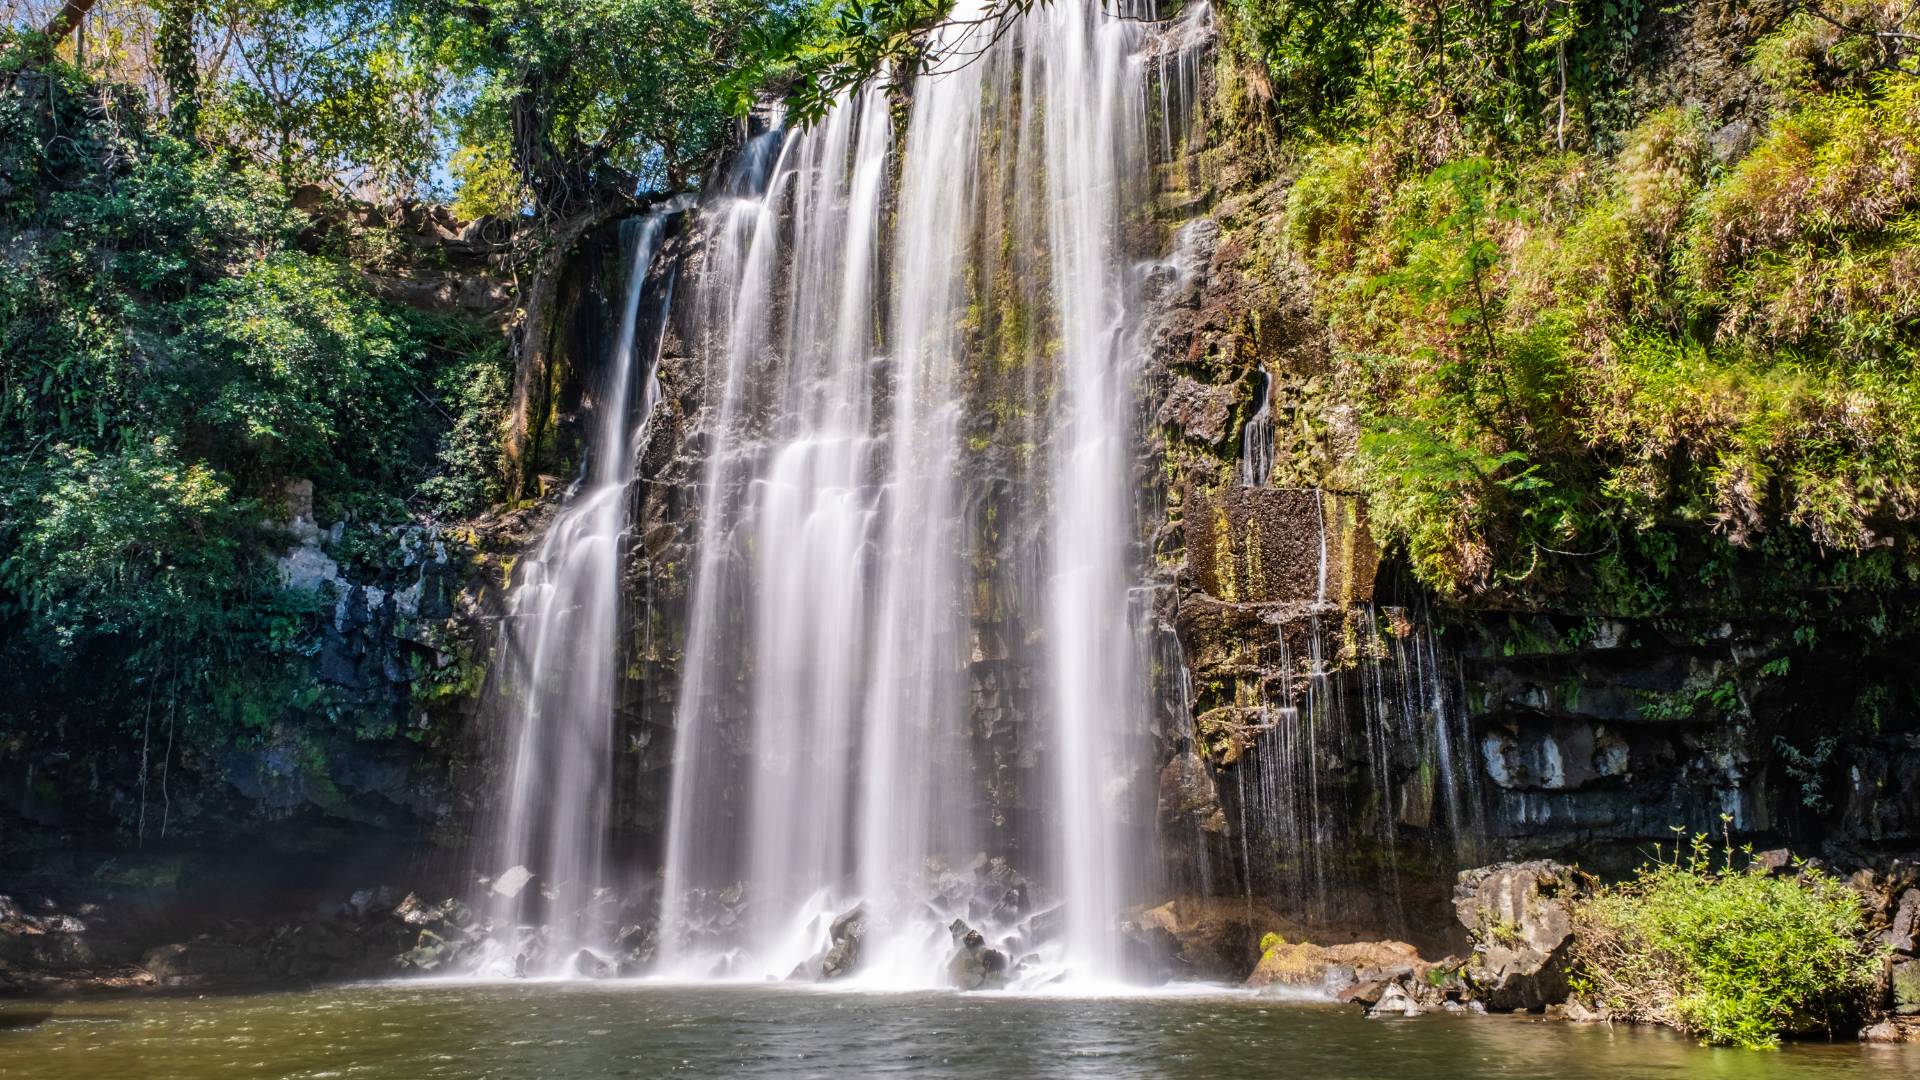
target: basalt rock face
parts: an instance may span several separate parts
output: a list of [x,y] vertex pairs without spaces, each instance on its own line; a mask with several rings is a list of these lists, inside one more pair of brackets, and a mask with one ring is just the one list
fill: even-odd
[[1164,734],[1159,804],[1168,880],[1179,891],[1257,896],[1317,931],[1407,933],[1440,927],[1447,878],[1470,861],[1460,838],[1478,833],[1479,797],[1466,765],[1470,746],[1454,664],[1438,650],[1430,602],[1411,590],[1394,588],[1348,474],[1358,426],[1331,391],[1328,336],[1301,271],[1287,260],[1280,232],[1290,177],[1247,133],[1257,122],[1214,111],[1162,199],[1164,226],[1181,239],[1182,289],[1155,329],[1148,413],[1155,420],[1145,449],[1162,515],[1154,540],[1156,614],[1163,633],[1170,721]]
[[[1394,933],[1436,950],[1465,948],[1447,906],[1457,871],[1498,859],[1558,858],[1606,873],[1625,872],[1674,827],[1791,842],[1850,866],[1920,844],[1920,716],[1891,706],[1914,681],[1898,634],[1862,630],[1852,601],[1807,596],[1793,614],[1727,599],[1760,584],[1758,563],[1737,568],[1734,588],[1658,619],[1595,617],[1575,588],[1558,597],[1442,599],[1415,586],[1398,552],[1377,547],[1353,469],[1362,421],[1332,384],[1328,325],[1284,232],[1292,176],[1261,144],[1261,119],[1235,116],[1234,96],[1210,89],[1211,117],[1159,209],[1162,226],[1188,239],[1180,297],[1158,323],[1144,409],[1153,420],[1146,456],[1163,513],[1154,539],[1156,598],[1175,722],[1165,731],[1158,804],[1167,879],[1178,893],[1257,896],[1317,933]],[[1208,77],[1232,78],[1231,61]]]
[[1872,644],[1844,631],[1829,631],[1828,645],[1813,656],[1783,663],[1798,629],[1757,612],[1746,620],[1686,619],[1660,621],[1586,620],[1550,615],[1482,617],[1463,624],[1459,647],[1464,685],[1475,707],[1477,762],[1486,779],[1488,841],[1508,854],[1577,852],[1586,865],[1612,870],[1636,858],[1632,848],[1662,839],[1667,828],[1793,838],[1803,851],[1823,844],[1839,863],[1862,861],[1876,851],[1910,848],[1920,828],[1920,730],[1896,712],[1863,724],[1860,710],[1890,672],[1872,661]]
[[[288,819],[318,817],[421,837],[443,829],[443,841],[459,843],[464,801],[457,775],[480,765],[459,740],[470,727],[473,698],[488,646],[487,612],[497,596],[500,568],[538,518],[514,514],[453,526],[425,523],[390,526],[314,522],[312,483],[299,479],[288,484],[285,508],[270,525],[284,535],[277,570],[291,605],[316,608],[305,664],[281,711],[266,713],[242,736],[212,746],[163,692],[134,723],[146,732],[151,769],[145,790],[123,740],[104,745],[64,737],[66,726],[55,717],[0,759],[0,820],[10,816],[21,839],[43,829],[95,839],[126,829],[136,842],[213,840]],[[263,678],[277,673],[263,662]]]

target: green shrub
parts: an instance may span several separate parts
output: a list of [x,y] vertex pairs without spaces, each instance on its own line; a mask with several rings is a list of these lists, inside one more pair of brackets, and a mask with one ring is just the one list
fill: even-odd
[[1546,5],[1520,0],[1231,0],[1219,6],[1229,48],[1256,68],[1279,110],[1295,122],[1325,134],[1393,117],[1429,129],[1425,143],[1442,145],[1464,139],[1478,145],[1521,134],[1550,139],[1562,146],[1585,140],[1604,127],[1646,8],[1645,0],[1578,0]]
[[401,320],[367,299],[348,275],[332,261],[285,251],[264,260],[243,274],[203,288],[177,312],[183,330],[163,393],[184,410],[187,429],[230,471],[256,483],[271,484],[292,475],[313,478],[323,492],[339,493],[356,489],[403,490],[415,423],[432,419],[415,396],[421,350]]
[[1804,866],[1797,878],[1776,877],[1756,866],[1728,867],[1732,852],[1716,853],[1706,836],[1698,835],[1672,859],[1643,867],[1632,880],[1602,889],[1579,912],[1575,949],[1576,988],[1611,1018],[1676,1027],[1709,1043],[1759,1049],[1776,1048],[1784,1037],[1842,1031],[1863,1012],[1881,961],[1868,941],[1859,899],[1848,886],[1828,875]]
[[103,638],[121,636],[152,649],[182,644],[214,629],[261,581],[261,572],[249,543],[257,529],[258,506],[235,498],[221,478],[201,464],[181,462],[172,445],[164,439],[106,456],[62,444],[38,461],[8,460],[0,479],[0,612],[20,615],[28,637],[53,656],[71,656]]
[[1793,551],[1797,573],[1746,574],[1779,588],[1886,549],[1920,570],[1910,553],[1920,509],[1920,320],[1920,138],[1920,78],[1885,72],[1856,88],[1797,96],[1741,160],[1714,162],[1702,113],[1677,106],[1650,110],[1610,154],[1562,152],[1517,128],[1505,153],[1408,155],[1397,137],[1307,143],[1286,207],[1289,254],[1309,272],[1331,329],[1337,383],[1360,419],[1356,475],[1377,540],[1404,553],[1420,581],[1449,597],[1501,592],[1537,598],[1571,591],[1607,614],[1659,616],[1681,595],[1710,605],[1753,600],[1699,590],[1705,565]]

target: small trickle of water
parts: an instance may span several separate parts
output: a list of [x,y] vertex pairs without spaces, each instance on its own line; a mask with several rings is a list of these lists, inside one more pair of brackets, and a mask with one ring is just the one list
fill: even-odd
[[[1275,697],[1264,707],[1268,720],[1242,767],[1251,770],[1254,781],[1235,790],[1252,803],[1241,810],[1252,833],[1243,855],[1250,877],[1316,915],[1340,915],[1328,906],[1342,892],[1342,859],[1361,854],[1378,869],[1377,916],[1392,920],[1400,904],[1402,848],[1410,842],[1422,846],[1420,862],[1463,865],[1474,859],[1484,827],[1473,769],[1463,767],[1471,752],[1457,680],[1444,676],[1436,634],[1423,613],[1368,605],[1349,609],[1317,604],[1302,610],[1277,613]],[[1304,643],[1305,655],[1288,643],[1290,635]]]
[[[1254,488],[1265,486],[1271,476],[1274,462],[1274,445],[1270,409],[1271,378],[1261,369],[1256,372],[1258,385],[1253,412],[1242,429],[1239,472],[1241,485]],[[1324,582],[1325,552],[1323,539],[1321,561],[1321,576]],[[1324,601],[1324,583],[1320,599]]]

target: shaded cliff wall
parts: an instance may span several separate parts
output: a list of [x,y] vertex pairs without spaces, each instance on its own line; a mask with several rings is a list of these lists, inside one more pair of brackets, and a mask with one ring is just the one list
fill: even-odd
[[[1269,898],[1283,911],[1328,926],[1415,933],[1441,906],[1455,869],[1498,858],[1552,855],[1617,872],[1685,829],[1784,842],[1849,862],[1920,845],[1920,722],[1911,712],[1915,637],[1897,624],[1913,590],[1898,580],[1832,595],[1823,587],[1784,597],[1772,588],[1778,570],[1757,552],[1738,561],[1732,580],[1708,580],[1656,617],[1622,617],[1577,588],[1523,597],[1489,594],[1444,601],[1415,585],[1400,549],[1376,545],[1353,469],[1359,435],[1373,420],[1336,381],[1327,312],[1285,226],[1296,165],[1288,117],[1264,113],[1241,61],[1217,53],[1207,72],[1208,129],[1163,181],[1159,220],[1195,239],[1193,291],[1163,319],[1156,343],[1156,437],[1148,447],[1167,512],[1154,546],[1160,617],[1180,644],[1167,693],[1188,703],[1191,728],[1168,733],[1160,809],[1175,887]],[[1751,138],[1754,87],[1744,74],[1711,87],[1692,77],[1641,91],[1656,106],[1664,92],[1712,102],[1725,123]],[[1655,63],[1682,69],[1707,46],[1686,36],[1684,17],[1655,28],[1673,37]],[[1714,53],[1711,66],[1739,73],[1739,60]]]

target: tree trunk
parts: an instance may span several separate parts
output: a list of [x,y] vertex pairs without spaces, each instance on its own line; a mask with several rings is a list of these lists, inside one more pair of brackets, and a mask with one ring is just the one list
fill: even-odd
[[174,137],[191,142],[195,138],[199,113],[199,75],[193,35],[197,4],[196,0],[163,0],[158,5],[159,23],[155,41],[160,71],[168,92],[168,125]]

